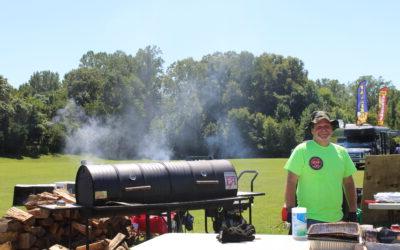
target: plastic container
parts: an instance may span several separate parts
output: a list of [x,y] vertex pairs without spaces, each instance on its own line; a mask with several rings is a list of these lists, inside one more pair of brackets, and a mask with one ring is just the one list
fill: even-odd
[[307,238],[307,209],[303,207],[295,207],[293,208],[292,209],[292,235],[294,239],[299,240],[306,240]]

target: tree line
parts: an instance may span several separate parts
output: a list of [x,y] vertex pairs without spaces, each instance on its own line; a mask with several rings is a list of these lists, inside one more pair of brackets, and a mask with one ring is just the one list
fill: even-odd
[[204,56],[199,60],[188,58],[177,61],[165,68],[161,50],[154,46],[149,46],[132,55],[119,51],[109,53],[89,51],[81,57],[79,67],[70,71],[61,79],[58,73],[49,71],[34,72],[27,83],[23,84],[17,89],[12,87],[5,77],[0,75],[0,154],[4,156],[35,156],[52,153],[90,153],[109,158],[184,158],[191,155],[211,155],[215,157],[287,157],[294,146],[303,140],[311,112],[320,109],[329,111],[333,118],[341,119],[346,123],[355,123],[356,89],[360,81],[367,80],[369,110],[368,123],[377,124],[378,92],[383,85],[389,87],[388,106],[384,124],[393,129],[400,129],[400,93],[390,81],[370,76],[362,76],[347,84],[331,79],[321,79],[314,81],[310,79],[302,61],[298,58],[266,53],[256,56],[248,52],[218,52]]

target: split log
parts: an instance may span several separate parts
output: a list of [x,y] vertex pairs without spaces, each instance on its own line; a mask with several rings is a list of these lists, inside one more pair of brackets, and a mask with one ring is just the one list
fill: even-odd
[[38,237],[41,237],[45,235],[46,234],[46,230],[43,227],[39,226],[25,226],[24,229],[25,231],[30,233]]
[[49,229],[49,234],[50,232],[53,236],[56,235],[57,232],[59,228],[59,224],[57,223],[55,223],[51,225]]
[[77,219],[75,212],[76,212],[80,213],[78,211],[70,210],[63,210],[63,215],[64,219],[78,220]]
[[49,227],[54,224],[54,219],[53,219],[49,217],[50,218],[42,219],[38,220],[38,224],[41,226],[45,227]]
[[[72,228],[76,230],[81,233],[81,234],[86,235],[86,226],[77,222],[73,221],[72,224]],[[89,229],[89,234],[91,230],[90,231],[90,226]]]
[[51,250],[67,250],[69,249],[61,245],[57,244],[52,246],[48,249]]
[[55,235],[55,239],[56,237],[57,241],[60,241],[62,237],[63,233],[64,235],[64,230],[61,226],[57,231]]
[[115,250],[126,237],[127,236],[121,233],[118,233],[111,241],[108,246],[109,250]]
[[3,232],[5,233],[0,233],[0,244],[4,243],[8,241],[15,241],[17,239],[18,235],[18,233],[16,232]]
[[0,250],[13,250],[12,245],[10,241],[6,242],[2,244],[0,244]]
[[30,194],[24,204],[25,208],[29,210],[35,208],[37,205],[38,199],[39,201],[39,196],[34,194]]
[[44,238],[39,238],[35,241],[34,246],[40,249],[45,249],[49,246],[49,242],[48,239]]
[[116,217],[112,217],[110,220],[110,222],[113,228],[117,228],[124,223],[122,223],[123,219],[119,216],[114,216]]
[[35,202],[39,200],[39,196],[35,194],[30,194],[27,199],[26,201],[28,202],[31,201],[35,201]]
[[54,189],[53,193],[57,195],[62,198],[62,199],[68,203],[76,203],[76,198],[71,195],[66,189]]
[[102,221],[101,223],[100,219],[91,219],[90,222],[90,224],[96,228],[100,229],[99,228],[101,227]]
[[31,249],[31,248],[35,242],[36,241],[36,237],[33,235],[29,233],[20,233],[18,237],[18,247],[22,249]]
[[9,231],[19,231],[22,226],[21,222],[18,221],[14,219],[8,219],[3,217],[1,218],[0,219],[0,233],[6,232]]
[[49,217],[50,213],[51,212],[47,209],[39,208],[36,208],[28,210],[28,213],[32,214],[35,218],[40,219],[44,219]]
[[80,218],[80,214],[78,210],[72,210],[71,213],[72,211],[71,219],[75,220],[79,220]]
[[101,229],[95,229],[95,231],[94,229],[92,233],[93,237],[99,238],[97,237],[100,237],[102,234],[103,236],[103,230]]
[[127,248],[124,246],[119,246],[114,250],[129,250],[129,248]]
[[116,250],[129,250],[129,248],[128,244],[124,241],[125,242],[122,242],[120,246],[118,246]]
[[28,210],[33,209],[39,206],[40,205],[55,204],[58,199],[58,195],[54,195],[48,192],[44,192],[36,195],[29,195],[28,199],[27,200],[24,204],[25,206]]
[[11,207],[7,212],[6,215],[19,221],[20,221],[25,224],[31,225],[33,224],[35,219],[34,219],[33,215],[20,209],[15,207]]
[[69,219],[72,215],[72,211],[70,210],[64,210],[63,213],[63,217],[67,219]]
[[64,220],[63,211],[53,211],[52,213],[52,217],[53,217],[55,221],[62,221]]
[[39,200],[35,205],[37,206],[35,207],[42,205],[49,205],[54,204],[57,202],[53,200]]
[[91,225],[95,228],[99,230],[101,230],[105,233],[107,233],[107,225],[109,224],[109,220],[111,220],[108,218],[101,218],[97,219],[94,219],[90,220]]
[[[89,250],[103,250],[107,248],[107,243],[103,240],[99,241],[98,241],[94,243],[89,244]],[[78,250],[86,250],[86,245],[81,245],[83,246],[79,246],[75,249]]]
[[39,194],[38,193],[39,199],[40,200],[54,201],[54,203],[60,198],[56,195],[48,192],[44,192]]
[[[62,232],[62,234],[60,235],[64,236],[68,236],[70,235],[70,231],[69,224],[65,224],[64,226],[60,227],[60,229]],[[72,227],[71,229],[71,234],[72,232]],[[59,231],[58,233],[60,233]],[[72,234],[71,235],[72,237]]]

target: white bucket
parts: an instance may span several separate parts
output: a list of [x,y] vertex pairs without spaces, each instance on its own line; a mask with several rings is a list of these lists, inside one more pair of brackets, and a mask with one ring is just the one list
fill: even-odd
[[299,240],[306,240],[307,238],[307,209],[303,207],[295,207],[293,208],[292,209],[292,235],[294,239]]

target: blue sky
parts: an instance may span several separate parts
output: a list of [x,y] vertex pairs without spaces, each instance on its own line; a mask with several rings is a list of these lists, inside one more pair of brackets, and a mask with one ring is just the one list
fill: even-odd
[[303,61],[311,79],[326,78],[337,79],[343,83],[355,81],[360,75],[371,75],[392,81],[400,90],[400,73],[398,61],[400,57],[400,1],[345,0],[327,1],[290,1],[226,0],[178,1],[173,0],[119,1],[88,1],[20,0],[10,1],[0,0],[1,5],[0,26],[1,37],[0,44],[0,74],[7,78],[10,84],[17,86],[28,81],[33,72],[47,70],[58,72],[62,80],[64,74],[78,66],[80,57],[89,50],[112,53],[119,49],[129,54],[135,54],[138,49],[151,45],[156,45],[162,50],[165,67],[177,60],[192,57],[198,60],[204,55],[218,51],[248,51],[257,56],[265,52],[298,57]]

